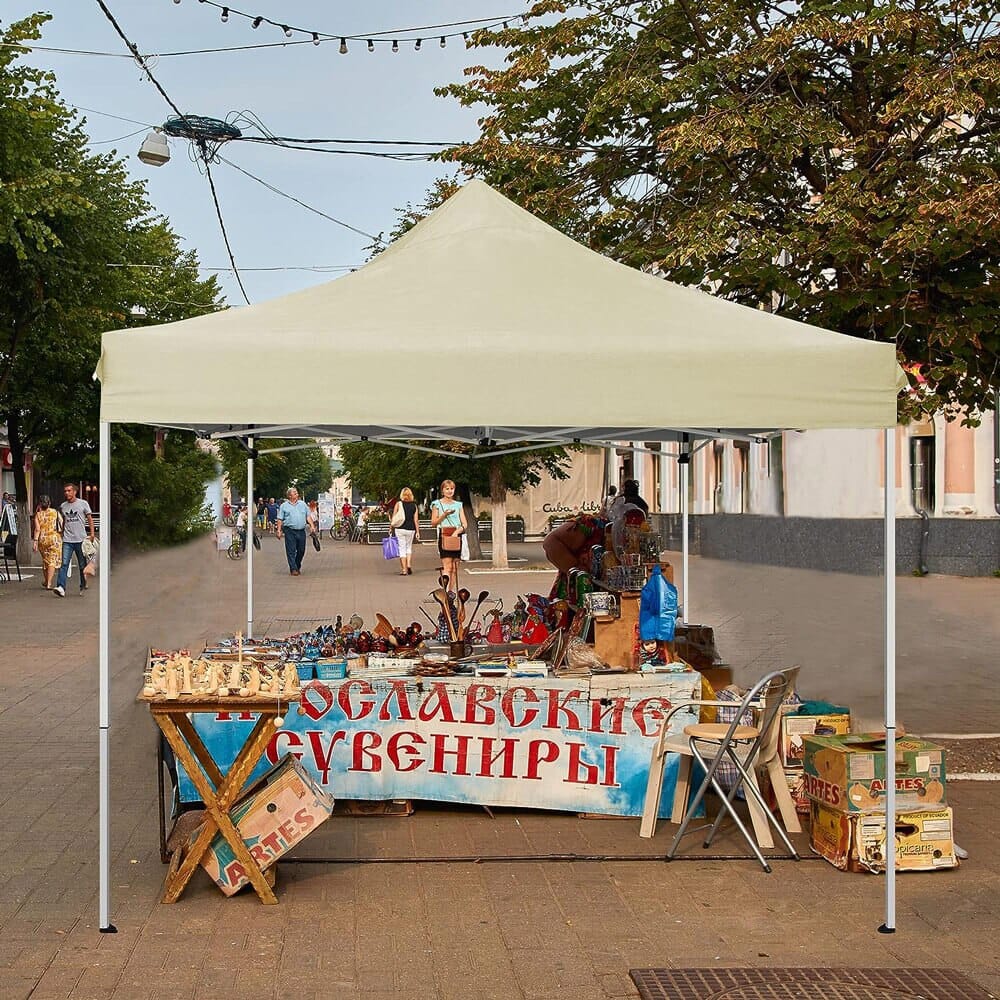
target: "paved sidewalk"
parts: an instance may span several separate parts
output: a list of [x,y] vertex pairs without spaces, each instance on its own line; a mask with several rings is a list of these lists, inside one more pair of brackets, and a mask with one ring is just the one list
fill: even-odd
[[[245,564],[230,562],[201,540],[185,548],[119,560],[113,574],[113,918],[120,933],[100,936],[96,929],[96,590],[58,600],[32,582],[0,585],[0,751],[4,764],[0,795],[0,996],[14,998],[380,998],[603,998],[635,996],[627,968],[657,966],[792,965],[953,967],[1000,995],[1000,866],[995,847],[1000,786],[983,783],[949,785],[959,840],[972,856],[958,871],[900,877],[898,934],[878,935],[884,885],[880,878],[839,873],[822,861],[778,862],[769,877],[753,862],[700,860],[696,837],[686,861],[372,863],[441,855],[491,856],[532,851],[635,855],[664,850],[672,827],[663,822],[652,845],[637,838],[637,820],[588,821],[558,814],[423,807],[410,819],[332,819],[323,844],[367,863],[280,865],[278,907],[263,907],[248,894],[226,901],[201,873],[179,905],[157,903],[163,874],[156,841],[154,739],[148,712],[133,702],[147,645],[198,645],[246,624]],[[790,661],[803,663],[800,686],[807,694],[843,702],[878,717],[881,603],[878,580],[692,559],[692,605],[699,619],[717,626],[718,646],[743,680]],[[900,717],[911,731],[981,732],[998,729],[996,580],[900,579]],[[300,578],[289,578],[277,541],[267,537],[257,560],[257,622],[380,612],[407,623],[436,580],[434,548],[417,549],[415,576],[401,579],[375,548],[326,541],[320,555],[309,550]],[[548,588],[546,575],[465,576],[464,585],[505,595]]]

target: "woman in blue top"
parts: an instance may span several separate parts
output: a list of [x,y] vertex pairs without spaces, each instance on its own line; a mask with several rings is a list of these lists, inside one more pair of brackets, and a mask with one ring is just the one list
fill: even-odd
[[449,588],[457,593],[458,587],[458,571],[461,554],[461,537],[467,530],[467,523],[462,503],[454,498],[456,486],[452,480],[444,480],[441,485],[441,497],[431,503],[431,524],[439,529],[438,543],[443,573],[449,577]]

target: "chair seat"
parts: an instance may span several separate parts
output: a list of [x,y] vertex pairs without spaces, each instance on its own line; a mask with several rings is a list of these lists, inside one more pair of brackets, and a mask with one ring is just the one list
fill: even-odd
[[[730,724],[726,723],[706,723],[686,726],[683,731],[686,736],[697,739],[720,741],[724,740],[730,728]],[[757,728],[750,726],[738,725],[731,738],[737,741],[752,741],[760,735]]]

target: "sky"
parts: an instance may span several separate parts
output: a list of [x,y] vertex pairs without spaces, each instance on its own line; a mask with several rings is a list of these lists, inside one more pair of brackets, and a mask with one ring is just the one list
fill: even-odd
[[[418,3],[387,0],[349,5],[310,0],[241,0],[231,9],[335,36],[333,41],[232,52],[150,58],[151,73],[182,112],[225,120],[230,114],[249,110],[276,135],[317,138],[456,141],[474,138],[481,109],[464,109],[453,99],[434,96],[433,87],[461,80],[464,67],[479,63],[500,65],[499,50],[467,50],[460,36],[440,48],[440,34],[462,30],[462,26],[420,32],[404,29],[477,19],[499,19],[525,12],[529,0],[428,0]],[[143,164],[136,155],[150,125],[161,124],[175,113],[133,60],[96,0],[4,0],[1,17],[6,24],[43,9],[53,15],[37,45],[116,54],[112,57],[33,51],[25,60],[54,72],[64,102],[87,110],[85,128],[99,152],[117,148],[134,177],[146,180],[149,199],[202,264],[214,269],[230,266],[206,176],[190,158],[188,141],[170,138],[171,161],[160,167]],[[300,269],[356,266],[365,263],[370,240],[277,195],[223,162],[211,169],[232,250],[252,304],[333,279],[344,272]],[[368,234],[389,233],[399,219],[397,209],[420,202],[435,178],[455,173],[448,165],[283,149],[263,144],[232,142],[220,149],[226,160],[318,210]],[[250,20],[231,13],[223,24],[219,7],[193,0],[103,0],[127,36],[143,54],[291,41],[279,28],[263,23],[254,31]],[[340,54],[339,35],[380,35],[400,37],[399,52],[382,43],[371,53],[364,42],[348,41],[348,54]],[[245,304],[232,273],[219,270],[219,281],[230,306]],[[423,35],[421,50],[414,50],[415,38]]]

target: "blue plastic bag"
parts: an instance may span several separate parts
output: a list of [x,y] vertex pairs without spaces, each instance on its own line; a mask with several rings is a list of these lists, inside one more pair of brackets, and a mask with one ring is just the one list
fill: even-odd
[[639,613],[639,628],[641,640],[673,641],[678,609],[678,593],[676,587],[663,576],[661,567],[657,564],[641,593]]
[[383,559],[388,560],[399,558],[399,548],[397,538],[393,535],[388,535],[382,542]]

